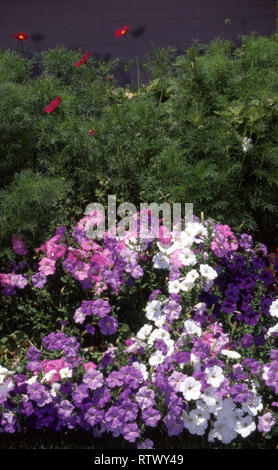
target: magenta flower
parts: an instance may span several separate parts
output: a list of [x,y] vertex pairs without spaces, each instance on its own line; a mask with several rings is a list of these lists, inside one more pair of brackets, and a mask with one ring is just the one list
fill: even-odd
[[46,276],[54,274],[55,270],[55,260],[50,259],[46,257],[43,257],[39,264],[40,268],[39,269],[42,274]]

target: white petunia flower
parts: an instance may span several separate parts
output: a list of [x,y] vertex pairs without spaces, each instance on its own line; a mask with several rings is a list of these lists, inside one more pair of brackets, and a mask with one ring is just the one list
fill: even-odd
[[199,277],[199,272],[198,274],[197,270],[194,269],[187,273],[187,274],[184,279],[186,279],[184,280],[190,283],[194,283],[197,278]]
[[148,343],[151,347],[157,339],[161,339],[165,341],[165,342],[169,340],[170,340],[170,336],[169,332],[163,329],[163,328],[159,328],[154,330],[153,331],[149,336]]
[[56,374],[57,371],[54,369],[52,370],[51,370],[44,374],[41,381],[42,383],[46,382],[50,382],[55,374]]
[[147,380],[148,378],[148,374],[146,365],[142,363],[138,362],[133,362],[132,365],[134,368],[140,371],[142,375],[144,380]]
[[200,314],[201,314],[201,315],[205,313],[207,309],[207,306],[205,302],[200,302],[196,304],[195,304],[193,308]]
[[256,425],[251,416],[249,415],[247,415],[247,416],[238,421],[235,427],[235,431],[239,433],[243,438],[245,438],[251,434],[256,429]]
[[258,412],[263,410],[263,405],[261,397],[257,395],[252,396],[254,397],[248,399],[247,402],[243,403],[242,405],[242,409],[251,416],[255,416],[259,413]]
[[167,352],[166,356],[169,356],[173,354],[174,352],[174,347],[175,343],[174,340],[170,339],[166,341],[165,341],[167,348]]
[[165,356],[163,354],[160,350],[156,350],[150,357],[149,359],[149,363],[151,367],[155,367],[160,364],[164,362],[165,358]]
[[186,225],[185,232],[193,238],[196,243],[201,243],[199,242],[204,241],[202,239],[207,237],[208,233],[207,230],[201,223],[197,222],[190,222]]
[[199,323],[191,319],[184,321],[184,328],[187,334],[196,334],[199,338],[202,334],[202,330],[199,325]]
[[72,372],[74,371],[68,367],[63,367],[65,368],[61,368],[59,372],[61,379],[70,378],[72,377]]
[[162,314],[162,309],[161,311],[162,303],[157,300],[153,300],[147,304],[146,311],[146,316],[148,320],[154,321],[159,318]]
[[150,334],[153,328],[152,325],[148,324],[146,324],[138,331],[136,336],[140,339],[145,341]]
[[37,380],[38,376],[36,375],[35,375],[30,378],[31,379],[26,380],[26,382],[28,385],[32,385],[33,383],[37,382]]
[[216,271],[210,266],[207,264],[202,264],[201,263],[200,268],[201,275],[211,281],[215,279],[218,275]]
[[225,444],[229,444],[232,440],[236,438],[237,434],[232,427],[230,427],[228,422],[219,421],[215,421],[213,429],[210,432],[208,436],[208,442],[213,442],[216,438]]
[[193,400],[197,400],[201,395],[201,383],[192,377],[188,377],[181,383],[180,388],[180,390],[183,394],[184,398],[188,401]]
[[184,292],[189,292],[193,288],[195,284],[192,282],[187,281],[185,278],[180,278],[180,290]]
[[163,253],[159,252],[153,258],[153,265],[155,269],[166,269],[168,268],[170,263],[169,260],[168,256],[164,255]]
[[270,366],[266,365],[264,365],[263,368],[263,372],[262,377],[265,381],[268,380],[268,375],[270,368]]
[[56,383],[53,383],[50,391],[51,396],[55,398],[56,397],[59,390],[61,386],[58,382],[54,382]]
[[278,322],[277,324],[270,328],[268,330],[265,335],[265,338],[267,338],[271,336],[272,334],[277,333],[278,333]]
[[155,318],[154,323],[157,328],[161,328],[165,323],[166,315],[164,314],[162,315],[160,315],[156,320]]
[[278,317],[278,299],[274,301],[273,301],[270,307],[269,312],[271,316]]
[[190,358],[190,363],[193,365],[194,371],[199,371],[201,368],[201,362],[200,358],[193,353],[191,353]]
[[3,367],[0,365],[0,384],[3,384],[4,380],[10,375],[12,375],[16,372],[9,371],[7,368]]
[[221,354],[231,359],[237,359],[241,358],[241,355],[237,352],[232,350],[222,349]]
[[157,241],[157,245],[161,253],[162,253],[165,255],[170,255],[175,251],[182,248],[181,247],[180,242],[177,240],[175,240],[174,243],[166,245],[161,243],[162,242]]
[[189,248],[185,248],[182,253],[179,253],[178,256],[179,261],[184,265],[182,266],[194,266],[197,262],[197,260],[195,254]]
[[184,427],[192,434],[199,435],[203,435],[205,432],[207,428],[208,424],[208,418],[209,416],[207,412],[196,409],[189,413],[183,412],[183,415],[182,415],[184,423]]
[[180,285],[180,281],[179,279],[175,279],[177,280],[169,281],[168,286],[168,290],[170,294],[180,293],[179,292],[181,287]]
[[200,400],[196,401],[196,405],[198,408],[206,410],[208,413],[212,413],[217,416],[217,412],[221,410],[223,407],[223,401],[221,398],[217,398],[215,394],[216,390],[212,387],[208,388],[206,392],[201,395]]
[[194,241],[194,237],[191,237],[193,236],[187,233],[188,232],[182,231],[180,235],[180,242],[181,246],[183,249],[191,247]]
[[205,369],[206,377],[206,382],[210,385],[216,388],[218,388],[223,381],[224,381],[225,377],[223,374],[223,371],[221,367],[217,366],[212,366],[214,367],[209,367]]

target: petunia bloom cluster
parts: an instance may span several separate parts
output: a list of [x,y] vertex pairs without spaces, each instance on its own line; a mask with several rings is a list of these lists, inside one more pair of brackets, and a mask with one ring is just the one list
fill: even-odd
[[[108,434],[113,438],[121,438],[139,449],[152,448],[158,445],[152,438],[154,430],[161,429],[167,438],[178,436],[185,441],[187,436],[203,437],[208,443],[219,442],[228,445],[236,439],[244,439],[255,434],[272,432],[277,421],[278,365],[278,306],[275,273],[271,272],[265,247],[254,243],[250,234],[242,234],[238,239],[229,226],[196,219],[187,223],[182,233],[161,231],[159,239],[142,243],[133,235],[123,240],[106,236],[101,240],[95,241],[86,234],[91,223],[101,220],[101,215],[95,211],[82,218],[72,232],[72,239],[62,227],[38,251],[37,271],[26,281],[39,289],[46,288],[50,277],[61,271],[72,277],[81,287],[85,297],[73,314],[73,320],[81,333],[79,338],[61,331],[51,332],[44,337],[40,350],[32,346],[27,353],[25,363],[13,368],[6,364],[0,367],[0,428],[2,432],[13,433],[30,429],[48,429],[54,432],[70,429],[82,429],[91,433],[96,439]],[[123,339],[124,321],[117,316],[117,299],[127,294],[133,281],[143,285],[146,273],[151,273],[152,284],[148,298],[142,310],[138,310],[138,326]],[[84,331],[94,336],[97,329],[101,335],[112,338],[108,347],[93,360],[88,348],[81,346]],[[9,287],[13,274],[1,274],[0,280],[5,290]]]

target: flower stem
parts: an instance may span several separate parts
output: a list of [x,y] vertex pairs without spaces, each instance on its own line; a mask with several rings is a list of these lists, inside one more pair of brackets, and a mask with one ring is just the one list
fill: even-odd
[[24,83],[26,83],[27,79],[27,65],[26,58],[25,47],[23,42],[21,42],[22,49],[22,53],[24,60]]
[[138,57],[136,53],[133,45],[129,37],[127,36],[125,36],[129,43],[136,63],[137,69],[137,83],[138,95],[140,95],[140,69]]

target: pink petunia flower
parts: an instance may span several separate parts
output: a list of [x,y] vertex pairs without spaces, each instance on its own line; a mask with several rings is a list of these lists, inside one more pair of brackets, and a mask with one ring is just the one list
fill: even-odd
[[46,276],[54,274],[55,270],[55,260],[50,259],[46,257],[43,257],[39,264],[39,271]]

